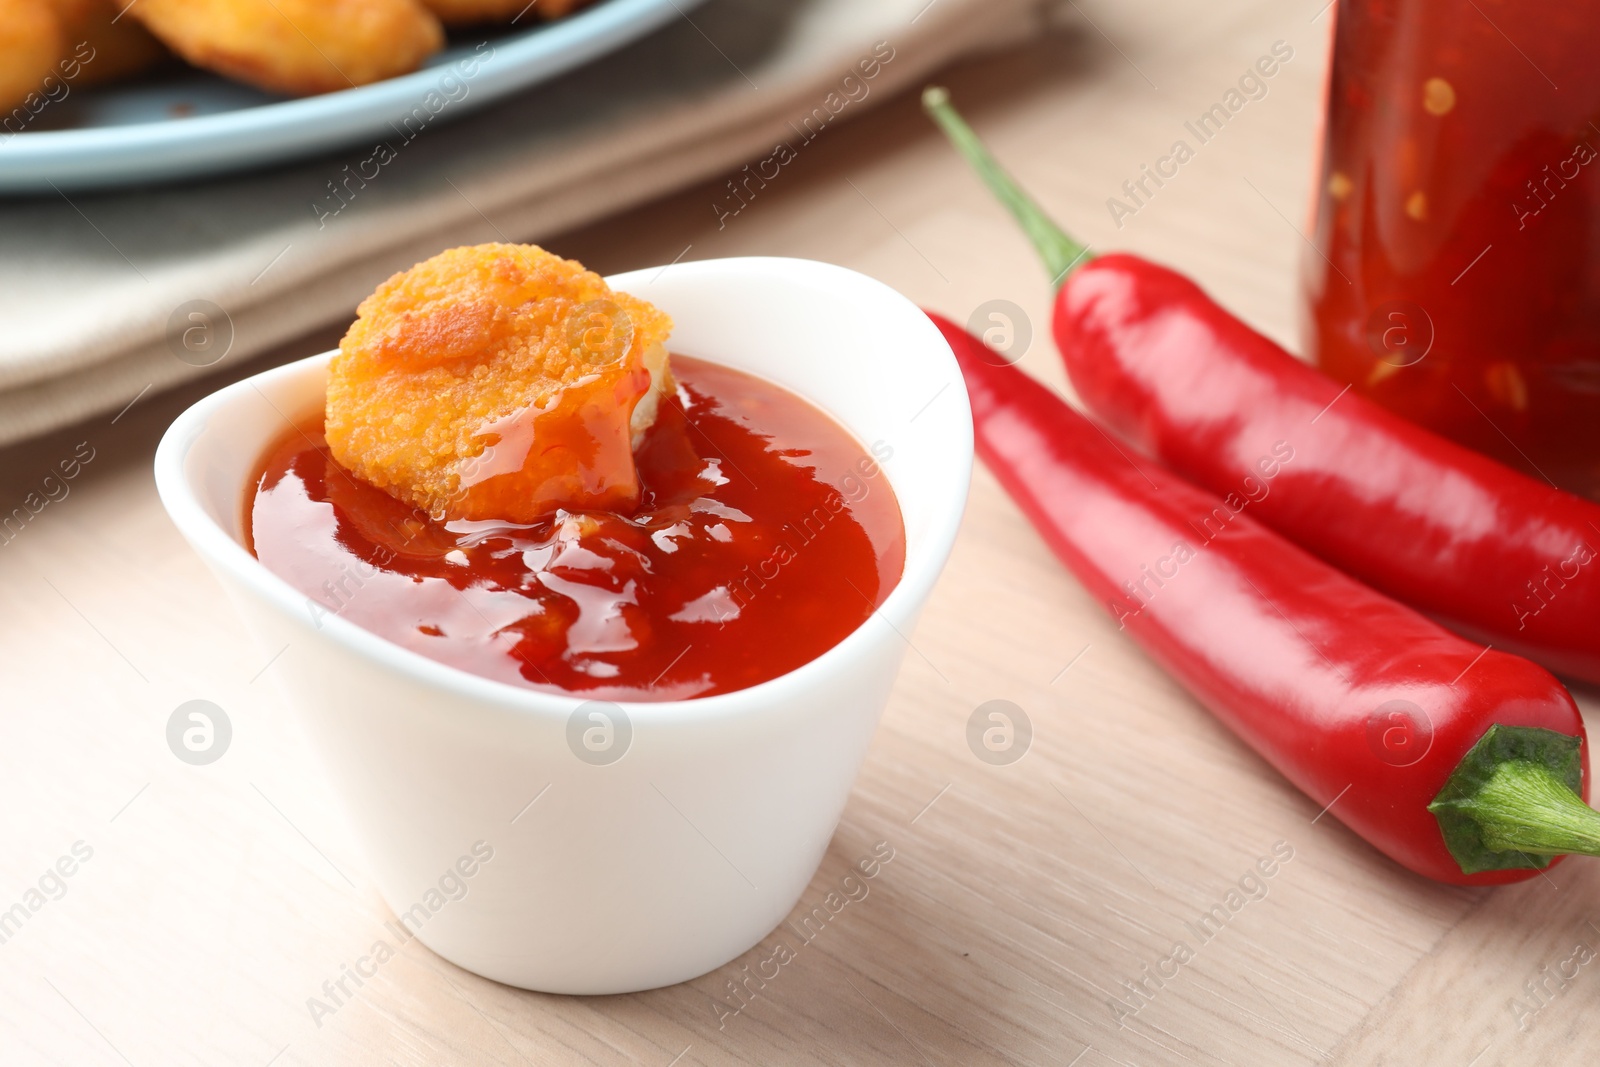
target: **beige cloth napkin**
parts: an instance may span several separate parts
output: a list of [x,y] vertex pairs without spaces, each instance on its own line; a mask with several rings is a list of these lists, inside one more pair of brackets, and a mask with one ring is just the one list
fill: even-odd
[[262,173],[157,189],[5,202],[0,211],[0,445],[128,404],[137,397],[206,373],[223,343],[231,346],[217,367],[228,366],[319,327],[352,317],[355,304],[386,276],[448,246],[494,239],[535,240],[693,182],[769,158],[777,142],[796,143],[827,120],[838,123],[919,81],[951,56],[1014,37],[1034,20],[1037,0],[709,0],[655,35],[583,69],[455,121],[432,125],[380,163],[371,144]]

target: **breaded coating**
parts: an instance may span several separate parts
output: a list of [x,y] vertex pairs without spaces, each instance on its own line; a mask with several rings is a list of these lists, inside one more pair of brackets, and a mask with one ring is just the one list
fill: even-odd
[[0,113],[9,113],[41,86],[45,77],[54,71],[63,54],[64,42],[59,18],[46,0],[0,0]]
[[629,511],[638,501],[639,487],[632,449],[654,419],[659,399],[673,390],[665,346],[671,319],[644,301],[611,290],[600,276],[533,245],[489,244],[448,250],[384,282],[361,306],[330,367],[324,432],[335,460],[359,477],[436,518],[530,522],[558,508]]
[[521,24],[532,23],[534,15],[543,20],[560,18],[588,4],[592,0],[423,0],[427,7],[444,23],[451,26],[515,21]]
[[366,84],[418,69],[423,59],[443,46],[442,25],[418,0],[137,0],[128,10],[129,16],[139,19],[155,36],[192,64],[270,91],[291,95],[310,95]]
[[129,0],[51,0],[61,20],[66,50],[79,61],[77,75],[71,79],[75,85],[84,86],[103,84],[139,73],[170,57],[171,53],[131,15],[123,15]]

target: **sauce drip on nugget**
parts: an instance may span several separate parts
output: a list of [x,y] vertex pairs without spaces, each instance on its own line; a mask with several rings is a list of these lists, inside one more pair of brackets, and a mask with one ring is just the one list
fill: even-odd
[[823,411],[772,381],[686,355],[666,356],[667,316],[572,263],[527,246],[491,245],[447,252],[391,279],[366,301],[332,365],[325,416],[287,429],[259,463],[249,519],[252,552],[271,570],[304,594],[314,626],[333,614],[433,660],[513,685],[611,700],[675,700],[733,691],[777,677],[823,655],[871,616],[901,579],[907,542],[897,500],[879,465],[894,453],[888,441],[866,447]]
[[660,397],[673,389],[665,345],[672,320],[646,302],[612,291],[598,275],[533,245],[490,244],[449,250],[391,278],[363,302],[330,367],[325,434],[335,460],[362,479],[440,520],[479,518],[528,523],[556,509],[631,510],[638,502],[640,486],[632,450],[655,419]]

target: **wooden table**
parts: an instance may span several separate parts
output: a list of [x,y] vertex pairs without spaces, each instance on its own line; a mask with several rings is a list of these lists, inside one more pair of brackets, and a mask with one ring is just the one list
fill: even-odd
[[[0,946],[0,1060],[8,1064],[521,1064],[546,1063],[1305,1064],[1586,1062],[1585,1015],[1600,990],[1599,866],[1583,860],[1494,893],[1437,887],[1400,871],[1289,786],[1149,663],[1061,570],[986,472],[979,471],[955,556],[921,623],[878,736],[827,858],[799,908],[809,910],[879,841],[894,853],[870,887],[752,998],[728,992],[741,960],[685,985],[629,996],[572,1000],[502,987],[450,966],[413,941],[335,1015],[314,1022],[306,1003],[371,943],[386,914],[319,770],[272,689],[269,657],[246,639],[215,583],[166,520],[152,488],[151,452],[168,421],[214,381],[0,454],[0,501],[8,511],[83,443],[95,458],[0,551],[0,652],[5,670],[0,907],[43,902]],[[1048,33],[947,73],[957,99],[1023,180],[1095,246],[1133,248],[1193,273],[1231,308],[1290,343],[1329,15],[1314,3],[1231,0],[1206,4],[1081,2]],[[1059,384],[1046,330],[1047,289],[1028,248],[906,97],[831,131],[722,230],[712,209],[720,179],[547,244],[604,272],[685,258],[767,253],[817,257],[860,269],[959,319],[993,299],[1020,305],[1034,332],[1023,366]],[[227,756],[204,768],[175,760],[164,739],[168,716],[191,698],[221,705],[234,727]],[[966,744],[968,715],[993,698],[1020,705],[1033,725],[1031,749],[1007,767],[980,762]],[[1199,146],[1185,129],[1280,39],[1295,53],[1223,130]],[[1117,221],[1106,202],[1184,137],[1195,156]],[[1242,883],[1254,896],[1203,943],[1188,927]],[[274,355],[284,360],[331,346],[336,326]],[[1138,999],[1124,983],[1172,973]],[[1169,961],[1178,940],[1194,952],[1181,966]],[[1276,851],[1271,878],[1247,878]]]

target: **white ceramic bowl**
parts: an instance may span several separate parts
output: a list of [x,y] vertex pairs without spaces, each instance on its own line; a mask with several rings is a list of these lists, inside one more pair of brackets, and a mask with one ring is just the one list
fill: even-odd
[[438,954],[467,969],[507,984],[550,992],[604,995],[655,987],[699,976],[748,950],[784,919],[816,871],[847,800],[922,606],[947,557],[965,504],[972,454],[970,412],[958,369],[941,335],[911,302],[875,280],[837,266],[792,259],[746,258],[689,263],[613,276],[612,286],[650,300],[675,318],[672,350],[743,368],[778,382],[826,408],[865,443],[884,442],[893,452],[883,465],[904,514],[908,543],[904,576],[877,613],[836,647],[790,674],[741,691],[686,701],[619,705],[633,733],[620,759],[599,766],[574,754],[568,726],[582,699],[518,689],[439,664],[309,606],[308,599],[263,567],[241,544],[252,471],[271,439],[322,404],[327,354],[280,367],[222,389],[189,409],[168,430],[155,457],[157,488],[172,519],[222,582],[267,655],[289,646],[270,670],[299,714],[351,816],[377,886],[390,907]]

